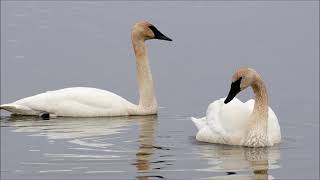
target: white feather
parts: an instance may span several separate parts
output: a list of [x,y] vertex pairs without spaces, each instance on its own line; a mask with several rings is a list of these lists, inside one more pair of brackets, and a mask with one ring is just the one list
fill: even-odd
[[25,98],[9,104],[1,105],[1,109],[7,110],[15,114],[32,115],[38,115],[42,112],[47,112],[54,115],[59,116],[82,117],[116,116],[125,115],[129,115],[131,110],[135,109],[135,105],[131,103],[123,98],[115,94],[108,91],[103,90],[94,88],[80,87],[74,87],[72,88],[67,88],[54,91],[50,91],[33,96]]
[[[252,99],[244,103],[239,100],[235,98],[230,102],[228,104],[224,104],[224,98],[215,101],[209,105],[206,116],[200,120],[192,119],[199,131],[196,136],[196,140],[212,143],[217,143],[235,145],[243,145],[243,142],[248,132],[249,117],[252,112],[254,104],[254,100]],[[281,138],[280,128],[277,117],[271,108],[269,106],[268,117],[268,126],[267,131],[269,143],[271,145],[275,144],[280,142]]]

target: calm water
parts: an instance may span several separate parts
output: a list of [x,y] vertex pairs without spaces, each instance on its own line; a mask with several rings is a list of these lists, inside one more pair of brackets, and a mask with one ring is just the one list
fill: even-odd
[[[158,99],[161,107],[158,116],[103,118],[59,118],[48,120],[41,120],[35,117],[10,117],[8,113],[1,112],[1,179],[183,179],[319,179],[319,18],[318,1],[300,2],[155,2],[151,3],[143,2],[19,2],[1,1],[1,103],[6,103],[45,91],[74,86],[87,86],[110,90],[134,102],[138,102],[138,93],[135,76],[135,63],[130,41],[130,27],[138,20],[144,19],[150,21],[162,32],[173,39],[173,42],[155,41],[147,42]],[[232,72],[239,66],[250,66],[260,72],[268,87],[270,105],[277,114],[282,132],[283,140],[280,145],[269,148],[248,148],[200,143],[195,140],[196,128],[189,119],[190,116],[200,117],[204,115],[208,104],[214,100],[226,96],[229,90]],[[252,91],[248,90],[238,95],[241,100],[252,98]]]

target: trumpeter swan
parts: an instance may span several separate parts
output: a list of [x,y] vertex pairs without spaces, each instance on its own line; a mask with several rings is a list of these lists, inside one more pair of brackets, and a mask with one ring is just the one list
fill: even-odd
[[156,39],[171,41],[173,41],[164,35],[153,25],[145,21],[138,21],[133,27],[131,31],[132,44],[136,58],[137,75],[140,99],[138,106],[117,95],[108,91],[93,88],[83,87],[79,87],[67,88],[43,93],[33,96],[21,99],[12,103],[0,105],[0,108],[9,111],[14,114],[23,115],[39,115],[45,118],[48,118],[52,116],[86,117],[113,116],[138,115],[142,115],[157,114],[158,108],[157,101],[154,92],[154,87],[151,72],[149,65],[147,49],[145,45],[145,40]]
[[[232,82],[230,91],[227,98],[222,98],[213,102],[209,106],[205,117],[199,119],[191,118],[198,129],[196,137],[197,141],[234,145],[240,145],[252,147],[258,147],[271,146],[281,142],[281,136],[280,127],[276,116],[272,109],[268,105],[268,97],[266,87],[260,76],[254,69],[248,68],[239,68],[232,77]],[[235,97],[239,92],[245,89],[250,86],[251,86],[255,95],[255,100],[250,100],[244,103],[243,103]]]

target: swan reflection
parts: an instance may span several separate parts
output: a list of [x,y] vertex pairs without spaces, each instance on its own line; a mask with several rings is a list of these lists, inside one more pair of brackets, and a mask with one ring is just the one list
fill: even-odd
[[280,158],[280,152],[279,147],[276,146],[267,148],[251,148],[235,146],[221,145],[209,145],[200,145],[198,150],[201,157],[207,159],[209,167],[207,171],[221,172],[227,175],[210,177],[203,179],[245,179],[260,180],[275,179],[270,175],[269,170],[279,168],[278,161]]
[[[72,167],[72,169],[84,168],[86,171],[83,173],[115,173],[119,171],[118,167],[134,166],[136,169],[136,175],[138,179],[147,179],[154,176],[149,173],[152,173],[151,162],[152,156],[155,150],[161,148],[154,145],[154,134],[157,123],[157,115],[149,116],[136,116],[114,117],[88,118],[65,118],[59,117],[55,119],[47,120],[42,120],[36,117],[13,116],[6,118],[2,118],[1,123],[1,127],[13,127],[11,131],[16,132],[26,132],[28,136],[39,136],[46,137],[49,143],[59,143],[58,139],[71,144],[64,144],[62,152],[57,151],[49,152],[47,150],[41,151],[48,161],[56,160],[76,162],[77,167]],[[115,164],[112,166],[106,166],[90,167],[85,166],[89,163],[108,163]],[[22,162],[25,164],[31,164],[28,162]],[[138,146],[137,150],[134,149]],[[120,162],[119,166],[116,165]]]
[[137,173],[138,173],[138,177],[137,178],[141,180],[146,180],[150,178],[159,177],[161,176],[155,176],[150,174],[151,170],[151,162],[152,156],[155,150],[161,148],[156,146],[154,140],[155,132],[157,124],[157,116],[145,116],[143,120],[142,119],[138,120],[139,128],[139,135],[138,139],[139,145],[138,151],[136,154],[136,161],[137,162],[133,163],[136,167]]
[[1,122],[1,126],[6,126],[15,127],[14,132],[25,132],[29,133],[29,136],[43,136],[47,138],[50,142],[54,142],[54,140],[65,139],[69,142],[83,146],[91,147],[100,148],[106,147],[112,145],[98,140],[97,137],[105,136],[120,133],[128,129],[128,126],[133,123],[132,118],[126,117],[112,117],[104,118],[106,117],[96,118],[71,118],[59,117],[55,119],[49,120],[42,120],[38,118],[34,117],[16,116],[12,116]]

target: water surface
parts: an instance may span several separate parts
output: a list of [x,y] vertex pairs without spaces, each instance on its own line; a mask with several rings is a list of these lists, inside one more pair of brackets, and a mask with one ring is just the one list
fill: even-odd
[[[161,107],[158,116],[103,118],[58,118],[45,121],[35,117],[8,117],[9,113],[1,112],[1,178],[8,179],[179,179],[319,179],[319,13],[319,1],[244,2],[111,2],[13,1],[1,1],[1,103],[7,103],[25,97],[46,91],[75,86],[95,87],[112,91],[133,102],[138,102],[138,93],[135,75],[135,62],[130,37],[130,29],[137,20],[145,19],[151,22],[162,32],[174,40],[169,42],[155,40],[147,42],[157,98]],[[240,66],[249,66],[254,68],[261,74],[267,85],[270,105],[277,114],[282,132],[283,140],[280,145],[269,148],[248,148],[200,143],[195,140],[196,129],[190,120],[190,116],[200,117],[204,115],[208,104],[214,100],[226,96],[229,90],[232,73]],[[245,101],[253,96],[252,91],[248,90],[239,94],[239,98]]]
[[272,171],[279,168],[280,151],[279,147],[265,148],[244,148],[220,145],[213,145],[196,142],[193,134],[184,129],[188,128],[184,126],[168,128],[171,123],[180,124],[187,124],[189,119],[182,117],[171,117],[165,116],[157,116],[110,118],[59,118],[46,121],[35,118],[27,118],[15,117],[2,119],[2,134],[7,139],[2,139],[2,163],[2,176],[16,179],[53,178],[63,178],[67,177],[89,179],[87,178],[130,179],[135,178],[144,179],[148,177],[157,178],[179,179],[198,178],[240,178],[267,179],[272,176]]

